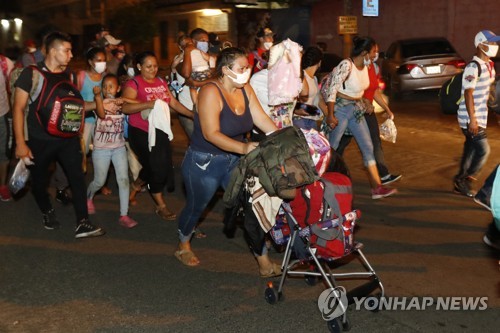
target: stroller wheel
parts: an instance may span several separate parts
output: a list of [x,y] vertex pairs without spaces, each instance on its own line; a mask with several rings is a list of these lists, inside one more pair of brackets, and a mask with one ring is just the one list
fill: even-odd
[[376,294],[370,297],[368,297],[366,303],[368,308],[372,310],[369,310],[374,313],[376,313],[380,310],[379,309],[378,305],[380,304],[381,294],[379,293]]
[[349,320],[346,315],[345,322],[342,322],[342,327],[343,331],[350,331],[351,327],[350,321]]
[[273,287],[267,287],[265,291],[265,298],[268,303],[272,305],[275,304],[279,301],[280,297],[280,295],[277,290]]
[[327,321],[327,325],[330,332],[333,333],[338,333],[342,332],[342,327],[339,318],[334,318],[334,319]]
[[319,279],[315,276],[306,276],[305,279],[306,284],[310,286],[315,286],[317,284],[318,280]]

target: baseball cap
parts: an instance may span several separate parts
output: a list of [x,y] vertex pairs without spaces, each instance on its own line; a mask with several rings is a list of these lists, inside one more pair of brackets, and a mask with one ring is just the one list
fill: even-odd
[[477,46],[481,43],[490,42],[499,42],[500,40],[500,36],[498,36],[492,32],[488,30],[483,30],[479,32],[478,32],[475,37],[475,47],[479,47]]
[[111,35],[107,35],[103,37],[107,43],[108,44],[113,45],[117,45],[121,43],[121,40],[119,40],[115,38]]
[[274,35],[273,31],[269,28],[265,27],[267,28],[262,28],[257,32],[256,36],[259,38],[266,36],[272,36]]

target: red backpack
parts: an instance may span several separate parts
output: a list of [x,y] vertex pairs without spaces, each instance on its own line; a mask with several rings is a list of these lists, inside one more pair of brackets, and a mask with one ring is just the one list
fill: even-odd
[[339,258],[350,253],[354,245],[353,232],[356,218],[359,218],[359,210],[354,214],[349,214],[353,211],[352,206],[352,184],[350,178],[343,174],[335,172],[326,172],[319,180],[298,190],[295,199],[289,203],[294,217],[302,228],[310,227],[310,241],[313,247],[316,248],[316,255],[328,259],[332,259]]
[[[79,135],[83,129],[85,114],[84,105],[84,101],[76,86],[72,83],[70,73],[55,74],[42,70],[36,66],[30,66],[33,70],[33,72],[38,71],[43,78],[43,83],[37,99],[32,102],[35,109],[37,118],[44,129],[51,135],[64,138],[73,137]],[[67,74],[67,79],[60,80],[63,74]]]

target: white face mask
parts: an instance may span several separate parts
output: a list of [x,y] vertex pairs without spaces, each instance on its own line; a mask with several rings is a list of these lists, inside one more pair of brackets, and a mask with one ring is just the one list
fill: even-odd
[[228,75],[228,76],[234,83],[242,85],[246,84],[250,78],[251,72],[250,68],[249,68],[243,73],[236,73],[232,71],[232,70],[228,68],[228,70],[236,76],[236,78],[234,78]]
[[106,62],[96,62],[94,65],[94,69],[97,73],[101,74],[102,73],[106,70]]
[[135,72],[134,68],[130,67],[128,68],[127,69],[127,73],[129,77],[133,77],[135,76]]
[[484,54],[490,58],[495,57],[497,55],[499,47],[499,45],[497,45],[483,44],[488,46],[488,50],[487,52],[483,50]]
[[263,46],[265,50],[269,50],[273,45],[273,42],[265,42],[264,41]]
[[209,49],[209,43],[205,41],[197,41],[196,44],[197,49],[201,50],[203,52],[207,53]]
[[28,50],[28,53],[34,53],[36,50],[36,48],[30,47],[26,50]]
[[379,52],[377,52],[372,62],[374,63],[378,61],[377,60],[379,59]]
[[369,66],[371,63],[371,62],[370,58],[366,59],[368,58],[363,58],[363,61],[365,66]]

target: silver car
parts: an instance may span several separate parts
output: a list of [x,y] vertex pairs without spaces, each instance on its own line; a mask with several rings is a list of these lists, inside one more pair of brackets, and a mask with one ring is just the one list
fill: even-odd
[[391,93],[396,97],[402,92],[418,90],[435,89],[439,89],[445,81],[462,71],[466,64],[464,60],[459,56],[449,41],[445,38],[423,38],[399,40],[391,44],[387,51],[383,54],[382,69],[382,75]]

